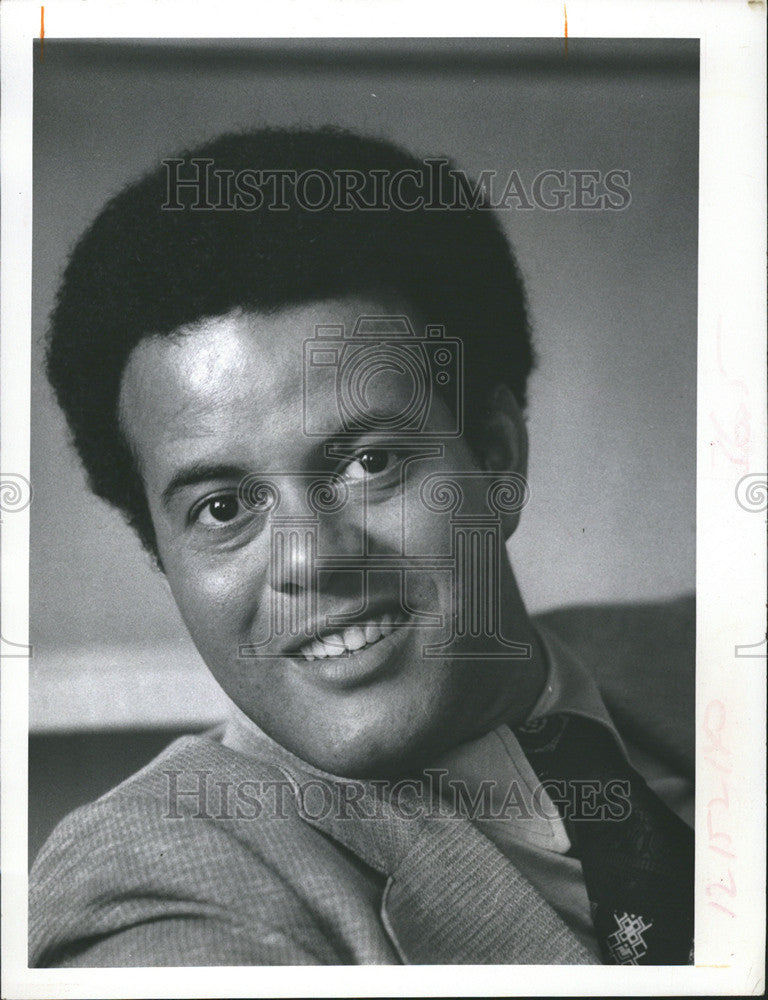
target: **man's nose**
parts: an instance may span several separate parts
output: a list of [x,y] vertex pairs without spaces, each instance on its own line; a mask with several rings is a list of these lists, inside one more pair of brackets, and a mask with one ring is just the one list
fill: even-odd
[[275,525],[271,534],[270,585],[275,592],[287,596],[296,596],[316,588],[317,525],[310,523],[302,523],[298,522]]
[[274,592],[289,597],[317,591],[322,584],[323,590],[338,587],[337,572],[329,568],[319,569],[324,557],[330,556],[343,560],[358,561],[364,551],[363,536],[364,528],[358,507],[353,503],[336,505],[329,494],[327,507],[306,503],[307,483],[303,481],[290,488],[281,485],[282,497],[279,509],[271,521],[270,540],[270,585]]

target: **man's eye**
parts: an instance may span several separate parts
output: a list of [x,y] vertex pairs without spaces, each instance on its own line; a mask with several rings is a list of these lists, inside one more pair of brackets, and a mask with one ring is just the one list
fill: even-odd
[[240,503],[235,495],[222,495],[208,499],[198,511],[196,519],[201,525],[217,527],[230,522],[236,518],[241,510]]
[[390,451],[383,449],[365,449],[350,459],[342,471],[345,478],[352,480],[357,480],[380,473],[388,469],[392,463],[392,457]]

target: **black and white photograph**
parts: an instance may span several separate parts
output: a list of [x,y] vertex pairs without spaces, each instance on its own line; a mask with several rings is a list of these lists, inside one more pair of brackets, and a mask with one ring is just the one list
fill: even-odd
[[[10,886],[24,884],[26,993],[60,980],[67,996],[114,995],[203,995],[224,981],[226,995],[324,995],[334,979],[224,979],[228,970],[355,969],[338,995],[441,995],[474,990],[463,967],[541,967],[561,976],[559,990],[602,995],[691,987],[700,972],[708,993],[760,993],[763,861],[747,848],[765,822],[757,692],[765,674],[764,619],[738,616],[764,604],[765,431],[754,280],[744,285],[749,331],[739,344],[710,310],[704,251],[710,248],[704,56],[700,34],[577,35],[564,7],[561,35],[424,31],[312,30],[226,36],[51,30],[52,5],[24,49],[30,66],[26,465],[3,462],[3,525],[25,521],[26,632],[4,613],[3,674],[27,672],[27,702],[4,736],[24,743],[26,802]],[[730,499],[717,545],[741,531],[751,604],[713,570],[715,542],[701,530],[716,517],[709,482]],[[544,981],[510,970],[480,993],[537,995]],[[710,638],[727,620],[730,663],[714,668]],[[435,968],[442,978],[382,979],[390,966]],[[151,974],[186,969],[183,989]],[[704,381],[708,364],[722,379],[715,390]]]

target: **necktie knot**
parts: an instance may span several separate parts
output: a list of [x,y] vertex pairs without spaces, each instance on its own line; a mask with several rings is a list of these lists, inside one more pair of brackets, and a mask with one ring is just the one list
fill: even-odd
[[557,713],[529,723],[516,729],[516,735],[538,778],[552,777],[575,781],[582,780],[605,780],[610,777],[629,777],[631,770],[613,734],[603,725],[583,716],[563,713]]

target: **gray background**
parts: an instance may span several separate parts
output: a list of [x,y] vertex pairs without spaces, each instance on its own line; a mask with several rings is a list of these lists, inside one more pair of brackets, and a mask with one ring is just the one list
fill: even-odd
[[230,128],[266,124],[338,124],[395,140],[419,155],[446,153],[468,172],[517,170],[528,185],[542,169],[629,169],[633,204],[623,212],[502,212],[527,283],[539,366],[532,380],[529,415],[531,500],[510,550],[524,596],[532,611],[570,603],[648,599],[694,588],[698,93],[697,41],[570,41],[566,60],[562,40],[392,40],[368,41],[141,43],[45,41],[44,63],[35,56],[32,435],[31,626],[34,676],[48,677],[100,656],[116,688],[135,657],[159,671],[196,658],[164,583],[117,514],[90,496],[41,372],[42,340],[57,281],[70,247],[107,197],[164,155]]

